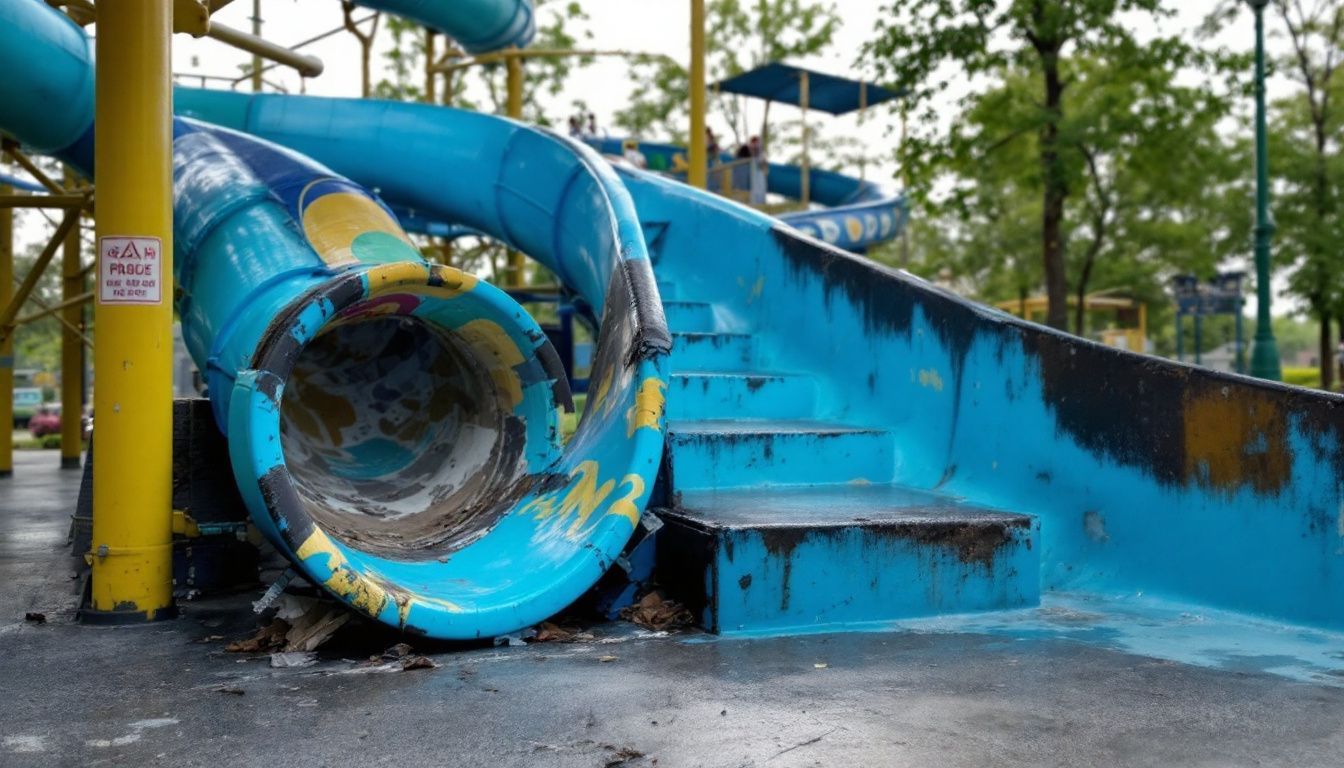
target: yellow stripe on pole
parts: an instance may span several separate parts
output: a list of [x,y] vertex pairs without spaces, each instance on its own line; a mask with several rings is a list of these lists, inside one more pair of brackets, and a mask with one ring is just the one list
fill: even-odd
[[95,441],[91,611],[85,613],[88,620],[145,620],[172,615],[171,537],[172,357],[171,61],[172,0],[123,0],[98,4],[95,153],[98,198],[97,339],[94,351]]

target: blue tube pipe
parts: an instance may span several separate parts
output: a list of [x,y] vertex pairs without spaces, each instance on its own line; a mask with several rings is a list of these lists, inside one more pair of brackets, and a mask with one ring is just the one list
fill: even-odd
[[469,53],[478,54],[513,46],[524,47],[531,42],[536,30],[532,0],[456,0],[448,4],[440,0],[356,0],[361,6],[394,14],[436,29],[453,38]]
[[[569,402],[557,356],[534,321],[502,292],[458,271],[420,260],[389,210],[361,186],[300,154],[233,131],[180,118],[174,124],[174,208],[178,307],[189,349],[209,381],[213,407],[227,433],[234,474],[257,527],[313,581],[358,611],[401,629],[447,639],[487,637],[525,627],[559,611],[588,589],[618,557],[648,500],[662,456],[668,336],[633,205],[617,179],[586,150],[500,120],[473,121],[449,142],[478,142],[504,154],[489,156],[499,189],[472,187],[454,199],[470,205],[489,195],[496,207],[465,218],[483,233],[533,248],[584,286],[584,296],[603,319],[592,376],[599,382],[575,437],[561,449],[556,412]],[[76,114],[56,127],[31,120],[25,112],[57,89],[92,80],[92,62],[84,43],[82,80],[72,67],[32,68],[0,107],[0,128],[91,173],[92,100],[65,100]],[[38,60],[51,40],[69,44],[71,27],[44,3],[14,0],[0,4],[0,30],[36,30],[29,38],[0,37]],[[399,169],[415,166],[415,151],[444,162],[444,178],[473,178],[483,170],[469,151],[441,157],[394,128],[403,115],[391,113],[386,122],[346,127],[383,134]],[[550,172],[535,177],[520,172],[540,164]],[[255,105],[229,102],[243,116]]]
[[[908,207],[904,196],[887,189],[877,183],[813,167],[809,172],[811,200],[827,208],[783,213],[779,218],[805,234],[854,252],[863,252],[868,248],[899,236],[907,222]],[[670,144],[638,141],[638,148],[648,162],[650,170],[677,172],[685,163],[685,148]],[[768,191],[795,200],[801,197],[802,168],[796,166],[770,162],[767,177]],[[604,154],[618,156],[622,154],[624,139],[607,137],[585,139],[587,143]],[[722,185],[711,167],[709,178],[711,190],[720,190]],[[717,160],[726,163],[735,159],[730,153],[723,153]]]

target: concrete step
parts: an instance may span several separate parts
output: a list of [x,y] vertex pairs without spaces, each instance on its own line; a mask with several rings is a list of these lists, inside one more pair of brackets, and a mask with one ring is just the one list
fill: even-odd
[[663,305],[669,328],[673,331],[702,333],[713,332],[716,328],[713,304],[703,302],[670,300],[664,297]]
[[750,370],[753,359],[754,341],[751,334],[719,332],[683,332],[673,331],[671,364],[673,371],[715,370],[736,372]]
[[682,492],[674,508],[655,510],[665,524],[658,533],[656,579],[676,598],[686,603],[709,631],[725,634],[780,633],[880,627],[898,619],[1035,606],[1039,603],[1039,526],[1035,517],[969,507],[947,497],[890,485]]
[[664,301],[679,299],[678,285],[674,282],[659,279],[655,281],[661,297]]
[[789,485],[809,485],[847,483],[887,483],[893,480],[894,464],[892,436],[881,430],[804,420],[728,419],[712,420],[670,421],[668,447],[672,470],[671,486],[674,491]]
[[733,419],[775,419],[808,418],[815,412],[816,383],[810,376],[751,372],[686,371],[672,374],[667,399],[668,418],[676,420]]

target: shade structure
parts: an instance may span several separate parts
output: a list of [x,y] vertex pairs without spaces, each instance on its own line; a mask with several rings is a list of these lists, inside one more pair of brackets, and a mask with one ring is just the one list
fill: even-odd
[[721,93],[732,93],[751,96],[771,101],[803,106],[801,75],[806,72],[809,83],[806,107],[840,115],[871,106],[902,96],[904,92],[876,84],[823,73],[779,62],[773,62],[715,83],[711,87]]

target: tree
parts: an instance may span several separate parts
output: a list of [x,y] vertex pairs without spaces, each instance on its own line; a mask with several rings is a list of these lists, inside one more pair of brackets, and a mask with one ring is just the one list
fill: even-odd
[[[60,370],[61,326],[56,316],[48,316],[19,326],[14,330],[15,352],[15,367],[34,369],[45,372]],[[60,303],[62,299],[62,285],[60,259],[58,254],[54,264],[49,265],[37,282],[32,292],[20,311],[20,316],[38,312]],[[31,243],[22,254],[15,254],[14,273],[16,286],[31,271],[45,242]]]
[[[1221,262],[1247,253],[1249,221],[1249,145],[1225,138],[1219,128],[1229,113],[1231,98],[1210,86],[1183,86],[1177,68],[1152,66],[1120,49],[1107,56],[1074,56],[1060,63],[1072,82],[1063,100],[1057,141],[1066,184],[1075,192],[1066,199],[1063,214],[1073,224],[1066,232],[1067,287],[1075,298],[1072,328],[1079,336],[1089,332],[1083,298],[1098,289],[1117,290],[1149,304],[1154,328],[1171,316],[1165,287],[1175,272],[1210,276]],[[925,166],[925,190],[915,198],[913,268],[985,301],[1025,300],[1043,280],[1040,250],[1043,176],[1040,172],[1040,134],[1036,129],[1036,75],[1028,68],[1011,67],[985,73],[996,84],[963,101],[963,109],[950,120],[950,136],[937,163]],[[877,251],[877,258],[895,258],[895,246]]]
[[360,29],[353,17],[355,6],[350,0],[343,0],[342,6],[344,27],[359,43],[361,54],[361,96],[368,99],[371,95],[371,62],[372,48],[376,35],[381,13],[375,13],[372,18],[370,28],[366,31]]
[[[388,28],[392,43],[383,53],[389,77],[381,78],[374,90],[378,97],[399,100],[423,100],[425,94],[420,79],[426,63],[427,39],[422,27],[403,20],[389,19]],[[441,102],[447,105],[468,109],[487,109],[497,114],[505,114],[507,105],[506,66],[501,61],[449,71],[443,75],[444,87]],[[591,56],[527,58],[523,60],[523,120],[543,125],[553,125],[545,99],[559,96],[570,74],[576,69],[591,64]],[[589,18],[578,3],[541,0],[536,3],[537,33],[530,47],[545,50],[572,50],[593,36],[586,24]],[[487,103],[478,102],[483,94]]]
[[[417,23],[388,15],[385,27],[388,44],[382,51],[383,74],[372,88],[372,95],[379,98],[402,101],[426,101],[470,110],[485,109],[501,115],[506,112],[506,66],[498,61],[446,71],[434,79],[443,83],[427,94],[426,66],[429,58],[444,50],[453,51],[451,41],[438,51],[432,46],[427,29]],[[543,125],[552,125],[547,99],[560,95],[570,72],[591,62],[591,57],[542,57],[524,59],[523,120]],[[572,50],[593,35],[585,26],[588,16],[577,2],[538,0],[535,4],[537,32],[531,47],[548,50]],[[417,239],[424,250],[435,252],[447,263],[451,249],[451,263],[461,269],[477,273],[488,271],[497,277],[503,273],[504,249],[493,241],[464,238],[451,246],[434,244],[431,239]],[[449,60],[469,62],[470,58],[459,50]],[[536,274],[545,271],[533,265]]]
[[934,99],[948,90],[954,79],[978,78],[1013,67],[1030,73],[1037,93],[1029,102],[1009,104],[1018,120],[1013,134],[997,143],[975,146],[959,144],[956,132],[941,135],[933,129],[913,138],[902,152],[902,163],[919,156],[936,159],[953,152],[991,154],[1021,134],[1036,137],[1035,162],[1041,197],[1039,248],[1049,305],[1048,324],[1063,329],[1067,324],[1068,276],[1066,270],[1067,227],[1066,202],[1078,192],[1076,163],[1082,158],[1069,145],[1066,93],[1075,86],[1078,74],[1069,70],[1068,57],[1124,58],[1132,68],[1180,68],[1191,62],[1191,49],[1172,37],[1140,42],[1126,24],[1144,16],[1160,23],[1172,14],[1157,0],[900,0],[879,17],[876,37],[863,48],[881,77],[906,90],[910,109],[924,110],[927,125],[937,125],[932,110]]
[[[730,77],[766,63],[817,54],[829,47],[841,22],[836,6],[811,0],[710,0],[706,6],[706,73],[710,82]],[[636,60],[630,73],[635,84],[626,108],[615,113],[615,124],[636,135],[658,134],[663,138],[685,143],[689,116],[687,112],[688,73],[681,62],[665,58],[643,57]],[[712,101],[734,133],[736,143],[743,143],[751,132],[741,97],[721,94]],[[769,139],[769,101],[763,110],[758,133],[764,142]]]
[[1311,313],[1319,322],[1319,357],[1322,388],[1331,388],[1334,371],[1331,320],[1344,321],[1344,265],[1338,244],[1344,240],[1344,229],[1339,210],[1341,170],[1341,119],[1336,103],[1343,85],[1338,74],[1344,46],[1344,0],[1318,0],[1307,7],[1299,0],[1275,0],[1274,5],[1287,32],[1291,52],[1279,68],[1301,86],[1299,94],[1276,105],[1271,170],[1283,186],[1274,204],[1280,225],[1278,241],[1281,264],[1285,258],[1294,265],[1289,288],[1307,302]]

